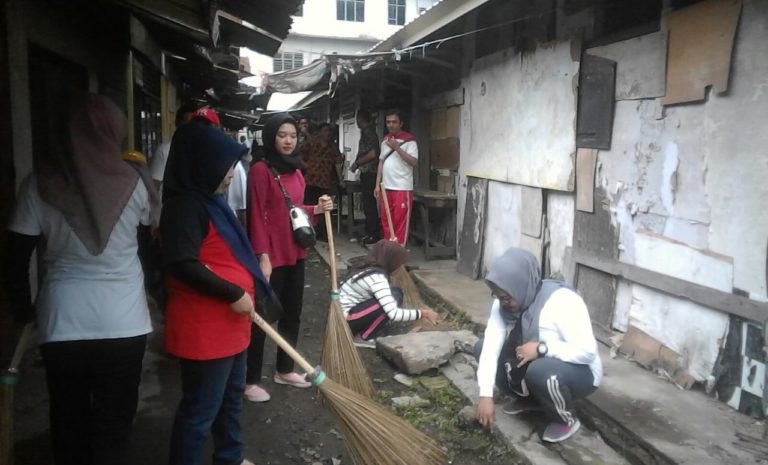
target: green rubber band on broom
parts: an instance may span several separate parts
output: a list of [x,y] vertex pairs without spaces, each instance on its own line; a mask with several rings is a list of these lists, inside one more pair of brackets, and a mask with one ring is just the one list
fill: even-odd
[[331,292],[330,294],[330,298],[332,301],[337,300],[339,300],[339,292]]
[[14,385],[18,383],[18,378],[15,374],[9,373],[5,374],[0,375],[0,384],[5,385]]
[[317,386],[326,380],[326,375],[320,366],[317,366],[313,372],[308,374],[307,375],[311,382]]

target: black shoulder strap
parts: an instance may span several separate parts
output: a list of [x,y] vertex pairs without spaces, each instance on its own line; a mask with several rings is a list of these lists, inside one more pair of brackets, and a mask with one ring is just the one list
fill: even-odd
[[274,168],[270,165],[266,159],[262,161],[268,167],[272,174],[275,180],[279,186],[284,196],[285,201],[288,208],[290,211],[294,206],[294,205],[287,191],[280,180],[279,175]]

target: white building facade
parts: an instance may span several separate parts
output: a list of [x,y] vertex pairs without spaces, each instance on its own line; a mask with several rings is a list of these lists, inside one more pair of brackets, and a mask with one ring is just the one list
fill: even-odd
[[402,27],[434,4],[438,0],[306,0],[296,15],[289,35],[273,60],[273,68],[267,71],[278,72],[306,65],[326,54],[353,54],[367,51],[377,43],[393,34]]

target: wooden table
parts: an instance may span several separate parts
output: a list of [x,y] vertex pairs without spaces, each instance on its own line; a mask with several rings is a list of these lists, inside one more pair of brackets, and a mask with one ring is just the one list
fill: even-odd
[[[455,258],[456,254],[456,249],[455,245],[436,244],[431,242],[429,214],[430,209],[441,209],[456,213],[457,198],[455,194],[452,194],[428,190],[416,190],[414,193],[414,205],[419,211],[421,219],[424,245],[425,260],[438,256]],[[417,238],[420,234],[416,233]]]

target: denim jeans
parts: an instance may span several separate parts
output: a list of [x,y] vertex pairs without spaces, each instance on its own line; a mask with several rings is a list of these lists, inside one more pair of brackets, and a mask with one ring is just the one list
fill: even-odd
[[212,432],[214,447],[213,463],[219,465],[239,465],[243,459],[243,445],[240,439],[240,418],[245,380],[246,352],[243,351],[233,356],[210,360],[195,360],[181,359],[182,399],[176,412],[171,439],[170,465],[197,465],[203,463],[203,452],[208,433]]

